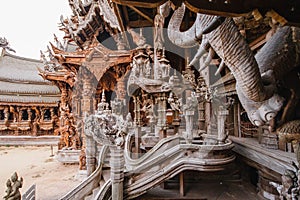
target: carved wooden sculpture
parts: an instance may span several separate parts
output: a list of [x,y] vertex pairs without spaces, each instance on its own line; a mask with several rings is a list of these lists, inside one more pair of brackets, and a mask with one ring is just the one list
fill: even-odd
[[1,47],[10,51],[15,52],[15,50],[9,47],[9,44],[6,38],[4,37],[5,38],[0,37],[0,47]]
[[10,179],[8,179],[6,184],[7,186],[6,194],[3,198],[6,200],[21,200],[21,194],[19,190],[21,187],[22,189],[23,182],[23,178],[18,179],[18,176],[16,172],[14,172]]
[[300,139],[300,120],[295,120],[286,123],[282,126],[278,128],[277,133],[278,133],[279,145],[279,149],[284,150],[286,150],[286,143],[292,143],[294,151],[297,152],[298,152],[299,145]]
[[[168,33],[170,40],[177,45],[184,47],[191,47],[202,41],[198,52],[195,57],[199,58],[208,48],[211,52],[213,49],[229,68],[236,79],[237,85],[237,90],[240,100],[253,124],[258,125],[262,125],[266,122],[274,118],[283,106],[284,100],[281,96],[277,94],[277,88],[275,84],[269,84],[270,80],[279,81],[281,74],[285,74],[295,67],[300,64],[299,55],[299,40],[297,39],[299,28],[285,27],[277,31],[260,52],[255,57],[235,24],[231,18],[222,18],[215,16],[197,13],[197,17],[193,26],[185,32],[180,32],[179,29],[184,14],[185,6],[183,5],[175,11],[170,21]],[[287,67],[281,66],[287,64]]]

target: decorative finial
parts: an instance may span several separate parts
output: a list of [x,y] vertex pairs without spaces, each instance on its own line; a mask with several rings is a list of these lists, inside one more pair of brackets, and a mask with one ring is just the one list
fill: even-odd
[[106,102],[105,91],[103,88],[102,93],[101,102],[104,103]]
[[9,47],[9,43],[5,37],[4,38],[0,37],[0,48],[1,46],[4,50],[5,49],[9,51],[11,51],[15,53],[17,52],[13,49]]

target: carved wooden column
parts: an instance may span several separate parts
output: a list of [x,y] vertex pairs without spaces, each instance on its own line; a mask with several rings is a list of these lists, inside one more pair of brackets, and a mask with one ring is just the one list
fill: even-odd
[[5,125],[8,126],[9,114],[10,116],[9,112],[9,108],[7,105],[4,109],[4,117]]
[[21,122],[22,121],[22,117],[24,113],[24,109],[20,108],[18,112],[19,112],[18,117],[18,122]]
[[82,109],[83,113],[85,112],[89,114],[90,113],[91,113],[96,109],[92,106],[94,106],[94,94],[93,96],[94,92],[92,85],[92,81],[91,78],[85,77],[85,79],[83,81],[83,93],[82,98],[83,96],[82,103]]
[[166,135],[166,129],[165,131],[166,123],[166,103],[167,97],[166,99],[165,93],[160,93],[158,98],[157,99],[156,98],[158,107],[157,111],[158,115],[157,128],[158,129],[154,132],[157,134],[160,134],[155,136],[159,136],[160,139],[164,138]]
[[28,121],[31,121],[32,119],[32,111],[30,107],[27,108],[28,117]]
[[131,97],[133,98],[134,109],[133,113],[134,111],[134,117],[133,121],[135,126],[137,126],[138,125],[137,120],[137,100],[135,96]]
[[222,106],[220,106],[218,112],[218,118],[217,122],[218,128],[218,136],[219,144],[223,139],[223,137],[224,139],[226,134],[225,131],[225,122],[227,117],[229,113],[229,111],[225,108]]
[[195,113],[194,110],[190,109],[186,109],[185,111],[184,109],[184,113],[186,124],[185,137],[189,142],[192,142],[193,138],[193,117]]
[[199,130],[204,131],[202,132],[206,132],[205,121],[205,102],[203,101],[199,103],[198,106],[199,119],[198,121],[199,125],[198,126]]
[[96,143],[94,139],[90,136],[85,135],[86,141],[86,146],[85,150],[86,162],[87,176],[89,176],[94,170],[95,172],[96,166]]
[[[82,95],[81,106],[81,110],[84,115],[83,118],[84,118],[94,112],[95,108],[94,107],[94,89],[92,85],[92,81],[91,76],[88,76],[88,74],[84,72],[83,85],[82,90],[83,88]],[[80,158],[80,163],[84,158],[84,151],[85,153],[86,159],[85,157],[86,163],[87,175],[89,175],[95,170],[96,164],[96,144],[94,140],[91,138],[85,136],[87,135],[83,135],[82,140],[82,152]]]
[[205,101],[205,118],[207,130],[207,134],[214,134],[212,130],[213,128],[214,123],[213,125],[214,121],[215,122],[213,118],[212,117],[212,106],[211,101],[207,100],[209,101]]
[[126,90],[125,86],[124,77],[120,78],[117,80],[117,88],[116,90],[117,98],[123,101],[124,99],[125,101],[126,94]]
[[135,156],[133,157],[138,158],[139,156],[140,151],[141,135],[141,128],[139,122],[138,115],[139,117],[139,107],[140,107],[139,103],[137,99],[137,97],[133,96],[134,110],[134,125],[135,129],[134,127],[135,133]]
[[60,111],[60,128],[63,129],[65,125],[65,120],[68,116],[68,110],[69,110],[67,101],[68,97],[68,90],[66,84],[61,82],[62,83],[59,83],[60,88],[61,92],[61,96],[60,100],[61,100],[59,107]]
[[112,200],[123,200],[123,190],[124,172],[124,168],[125,162],[124,157],[124,153],[123,149],[119,146],[110,146],[111,156],[110,162],[111,170],[112,191]]
[[234,103],[233,108],[233,115],[234,131],[234,135],[235,137],[239,137],[240,133],[240,115],[239,111],[240,113],[238,106],[239,108],[239,102],[235,102],[237,103]]
[[[17,123],[21,121],[19,115],[20,117],[20,107],[18,106],[16,106],[14,112],[14,122]],[[20,131],[18,128],[16,129],[15,129],[14,133],[17,137],[19,135]]]

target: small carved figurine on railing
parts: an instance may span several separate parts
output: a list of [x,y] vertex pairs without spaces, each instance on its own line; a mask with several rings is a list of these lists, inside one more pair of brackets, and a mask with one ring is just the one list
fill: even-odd
[[269,184],[276,188],[280,196],[280,199],[283,200],[296,200],[300,199],[300,171],[299,166],[297,166],[293,161],[292,164],[294,168],[294,170],[286,169],[284,174],[281,177],[282,181],[282,185],[274,182],[269,182]]
[[21,187],[22,189],[23,182],[23,178],[21,177],[18,181],[18,176],[16,172],[14,172],[10,179],[7,180],[6,184],[7,188],[5,192],[6,192],[6,194],[3,198],[3,199],[8,200],[21,200],[21,194],[19,190]]

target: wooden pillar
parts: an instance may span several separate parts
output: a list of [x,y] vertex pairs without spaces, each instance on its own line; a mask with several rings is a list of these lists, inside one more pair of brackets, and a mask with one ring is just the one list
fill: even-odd
[[124,168],[125,162],[124,157],[124,153],[123,149],[119,146],[112,146],[110,147],[111,153],[111,158],[110,162],[111,170],[112,192],[112,200],[123,200],[123,190],[124,172]]
[[87,176],[88,176],[95,170],[96,166],[96,143],[93,139],[92,137],[87,137],[86,135],[86,147],[85,152],[86,156],[86,160]]
[[238,136],[241,137],[241,117],[240,113],[241,115],[240,105],[238,102],[237,106],[237,110],[238,124]]
[[218,116],[218,122],[217,120],[218,128],[218,137],[219,143],[223,141],[221,141],[224,137],[225,139],[225,125],[226,117],[227,117],[229,113],[227,109],[222,107],[222,106],[219,107]]
[[157,99],[158,104],[158,108],[157,113],[158,113],[157,130],[155,132],[156,134],[160,134],[155,136],[159,136],[160,139],[164,138],[166,135],[166,131],[164,130],[166,126],[166,98],[165,93],[161,93],[159,97]]
[[210,101],[206,101],[205,104],[205,118],[207,130],[207,134],[215,134],[211,132],[211,127],[213,122],[214,123],[213,119],[212,118],[212,114],[211,116],[212,110],[211,110],[212,108],[211,103]]
[[141,152],[140,148],[141,138],[142,134],[141,136],[141,128],[140,126],[136,126],[134,130],[135,130],[135,150],[134,154],[135,152],[134,158],[137,158],[135,159],[139,158],[139,156]]
[[179,175],[179,179],[180,193],[181,196],[185,196],[184,183],[184,172],[181,172]]
[[118,78],[117,84],[117,88],[116,92],[117,94],[117,98],[121,100],[125,100],[126,94],[126,90],[125,86],[124,77],[123,77],[119,79]]
[[31,121],[32,119],[32,111],[30,107],[27,108],[28,117],[28,121]]
[[86,112],[88,114],[92,113],[95,110],[94,105],[94,100],[93,102],[94,94],[93,96],[94,92],[92,86],[91,79],[88,78],[83,80],[83,90],[82,109],[83,113]]
[[135,149],[134,153],[135,153],[134,157],[137,158],[139,157],[140,149],[141,138],[141,134],[140,119],[140,107],[138,97],[133,97],[134,109],[134,127],[135,133]]
[[[78,89],[82,89],[82,99],[80,100],[81,99],[76,96],[75,98],[79,100],[78,101],[82,101],[77,105],[76,109],[80,117],[77,118],[77,129],[77,134],[82,136],[82,140],[81,153],[80,158],[79,156],[80,167],[84,169],[84,161],[82,164],[82,160],[84,160],[85,155],[87,175],[89,176],[96,168],[96,156],[97,146],[95,141],[91,138],[86,135],[83,130],[84,125],[85,117],[87,117],[94,112],[95,108],[94,101],[95,100],[94,89],[92,85],[92,75],[85,71],[83,73],[82,88],[78,88]],[[79,123],[83,123],[80,126]],[[78,129],[79,126],[80,129]]]
[[233,110],[233,115],[234,131],[234,135],[235,137],[239,137],[239,126],[240,126],[238,117],[240,114],[238,111],[238,107],[239,103],[234,103]]
[[205,123],[205,109],[204,102],[200,102],[198,105],[199,121],[198,120],[199,125],[198,126],[199,130],[206,132]]

